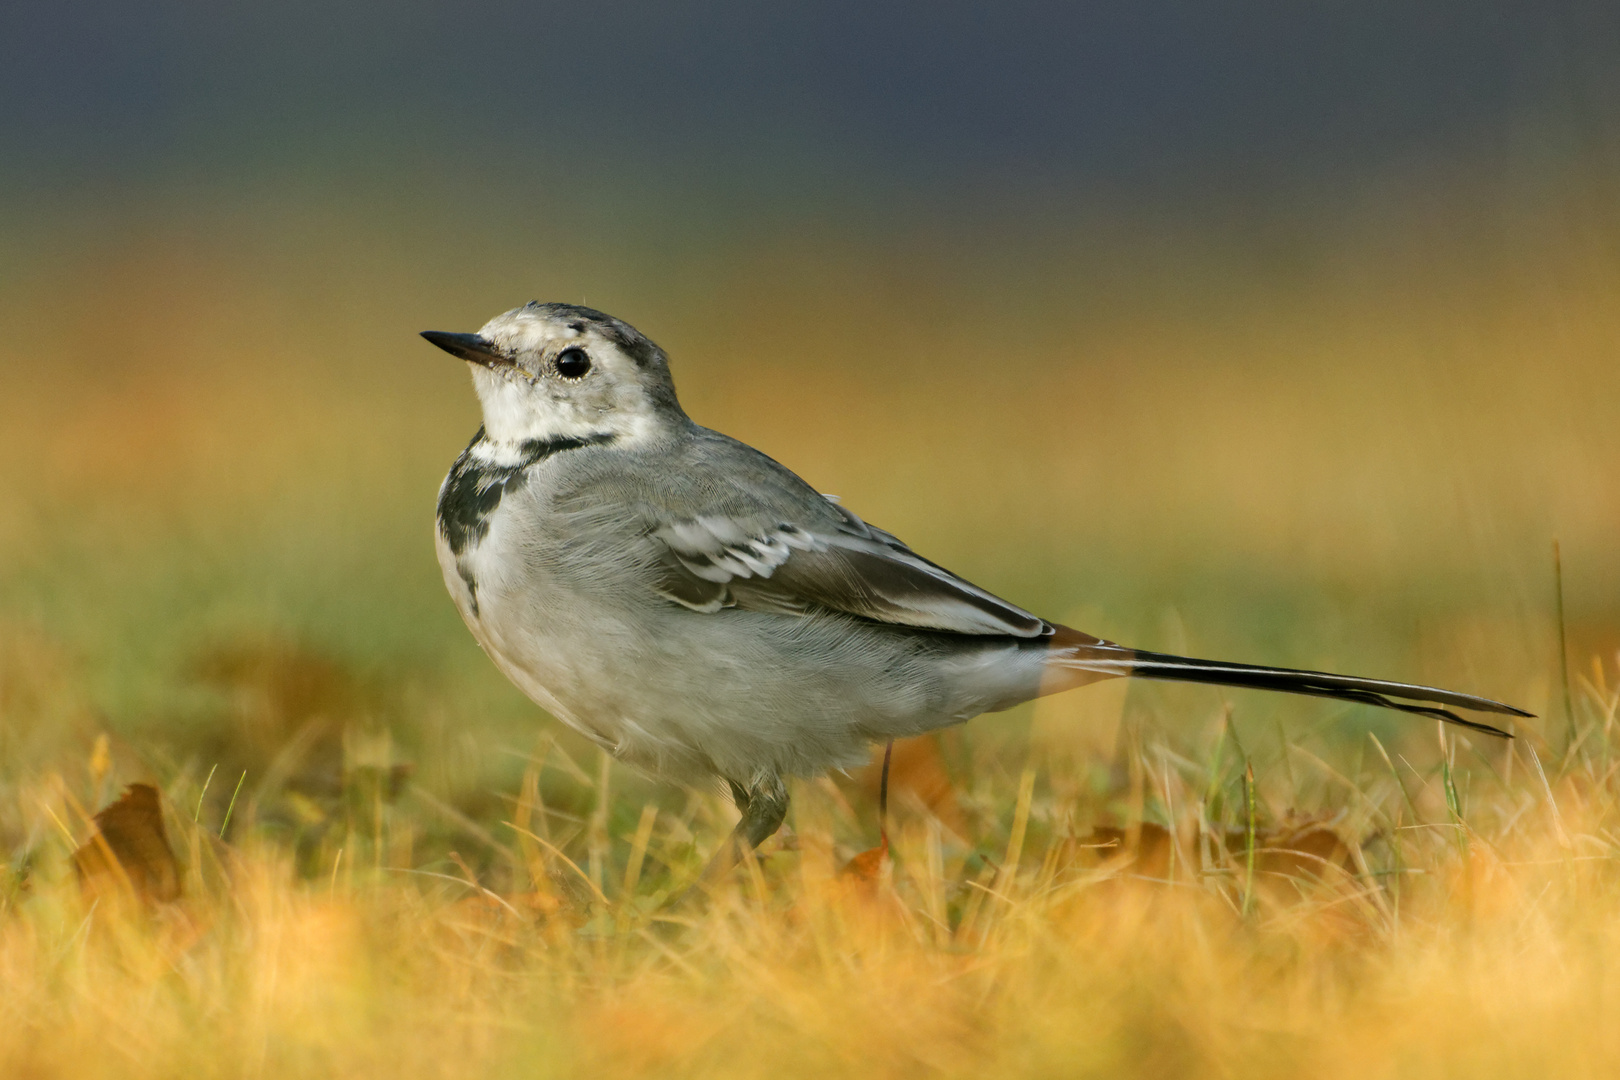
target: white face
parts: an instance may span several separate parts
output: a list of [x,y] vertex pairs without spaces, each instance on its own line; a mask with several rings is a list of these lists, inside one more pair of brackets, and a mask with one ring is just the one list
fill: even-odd
[[663,353],[632,328],[597,312],[568,306],[532,304],[497,316],[478,331],[505,362],[469,363],[475,389],[482,406],[487,437],[497,443],[510,445],[527,441],[611,434],[624,441],[643,438],[685,418],[676,402]]

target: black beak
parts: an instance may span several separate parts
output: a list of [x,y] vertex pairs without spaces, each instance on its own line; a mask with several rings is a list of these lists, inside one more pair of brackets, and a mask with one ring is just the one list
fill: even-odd
[[513,362],[499,351],[493,343],[476,334],[427,331],[420,334],[423,338],[442,349],[463,360],[489,367],[500,365],[510,366]]

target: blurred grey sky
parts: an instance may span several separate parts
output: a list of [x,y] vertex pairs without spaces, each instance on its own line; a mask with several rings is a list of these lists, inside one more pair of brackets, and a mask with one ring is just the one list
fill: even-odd
[[1535,154],[1610,155],[1620,103],[1620,3],[1494,0],[1247,2],[1240,0],[1110,0],[1069,4],[825,2],[581,3],[421,0],[398,3],[83,0],[10,5],[0,19],[0,183],[13,190],[138,182],[222,187],[268,173],[364,174],[384,179],[394,170],[514,180],[535,172],[588,185],[608,178],[753,192],[765,199],[813,198],[820,191],[1008,193],[1086,187],[1172,201],[1210,188],[1261,193],[1293,183],[1374,171],[1415,156],[1463,152],[1485,161]]

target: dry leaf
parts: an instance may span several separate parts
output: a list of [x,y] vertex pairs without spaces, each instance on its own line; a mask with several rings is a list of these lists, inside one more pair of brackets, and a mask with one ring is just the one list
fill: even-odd
[[[344,725],[374,714],[375,706],[363,684],[344,665],[293,643],[271,639],[212,648],[195,659],[194,674],[204,683],[228,695],[235,723],[230,742],[217,748],[215,753],[236,768],[252,764],[255,780],[262,783],[267,770],[277,775],[275,788],[284,784],[312,795],[330,798],[342,793],[345,758]],[[245,760],[235,760],[236,754],[246,754]]]
[[166,902],[176,900],[180,893],[179,867],[165,836],[159,792],[149,784],[130,784],[121,798],[95,814],[96,832],[72,857],[84,887],[95,891],[128,888],[146,902]]
[[862,851],[851,858],[840,871],[840,877],[875,886],[881,878],[885,861],[888,856],[888,845],[886,839],[878,846]]
[[[1290,818],[1258,829],[1255,836],[1255,873],[1273,881],[1279,878],[1319,880],[1339,870],[1354,875],[1353,854],[1332,820]],[[1113,826],[1098,826],[1075,846],[1076,851],[1104,861],[1127,860],[1132,874],[1145,878],[1163,879],[1171,875],[1172,835],[1161,825],[1143,822],[1133,843],[1130,829]],[[1232,828],[1223,836],[1227,857],[1238,866],[1245,864],[1248,838],[1245,830]],[[1193,858],[1195,848],[1184,848],[1182,858]]]
[[1098,826],[1078,845],[1082,850],[1093,851],[1104,860],[1129,859],[1132,873],[1146,878],[1163,879],[1169,877],[1172,845],[1169,831],[1160,825],[1146,822],[1140,824],[1133,844],[1130,830],[1111,826]]
[[[890,769],[891,800],[905,804],[903,796],[910,795],[928,809],[944,827],[961,836],[969,835],[969,830],[945,762],[938,735],[930,735],[895,741]],[[860,785],[875,797],[879,787],[881,766],[875,762],[859,773]]]
[[[1331,822],[1306,819],[1282,821],[1275,828],[1258,830],[1256,837],[1256,865],[1259,872],[1311,879],[1321,879],[1337,870],[1354,873],[1353,855],[1349,846]],[[1237,859],[1242,857],[1247,837],[1240,831],[1235,830],[1228,834],[1227,846]]]
[[890,883],[890,853],[886,835],[878,846],[860,852],[845,863],[832,883],[830,896],[854,903],[855,909],[869,913],[891,912],[898,902]]

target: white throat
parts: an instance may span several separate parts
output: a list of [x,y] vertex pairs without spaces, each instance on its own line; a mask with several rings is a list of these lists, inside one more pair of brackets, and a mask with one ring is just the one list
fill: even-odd
[[549,391],[543,380],[532,382],[476,367],[472,371],[474,386],[482,408],[486,438],[497,447],[515,449],[527,442],[612,435],[616,441],[634,442],[654,436],[667,425],[649,402],[637,395],[619,399],[613,406],[581,404]]

